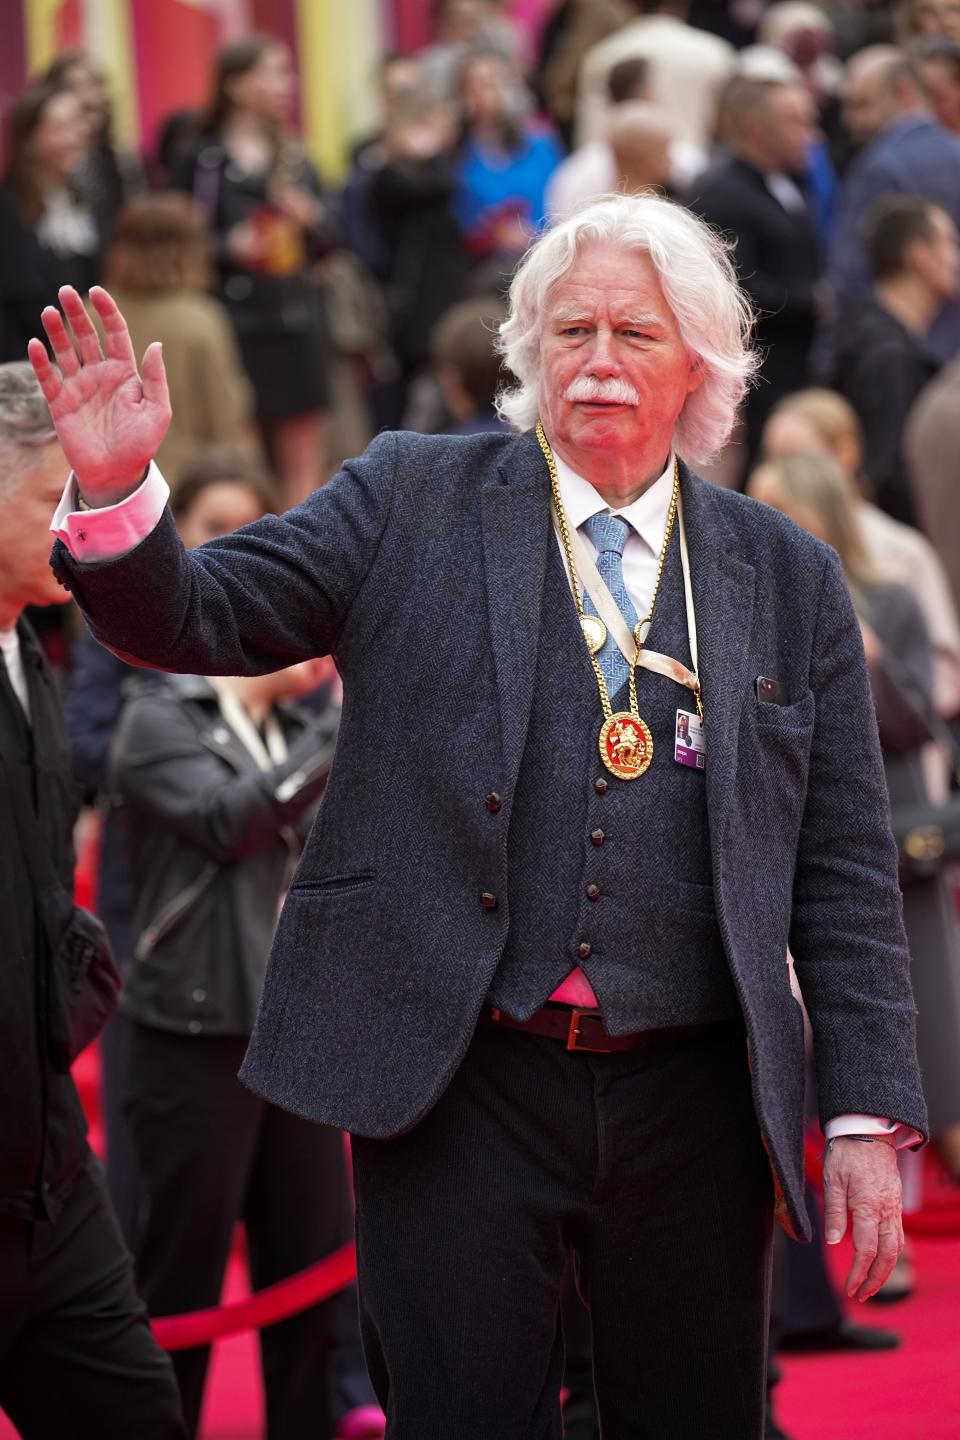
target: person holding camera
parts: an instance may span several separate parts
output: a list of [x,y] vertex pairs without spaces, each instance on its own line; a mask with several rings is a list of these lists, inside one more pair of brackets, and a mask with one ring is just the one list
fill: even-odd
[[[74,801],[67,740],[60,702],[35,635],[23,614],[25,606],[60,604],[68,597],[49,572],[49,508],[60,487],[64,460],[43,395],[28,363],[0,365],[0,495],[8,522],[0,528],[0,927],[4,981],[0,989],[0,1361],[0,1405],[27,1440],[73,1440],[96,1435],[118,1440],[182,1440],[185,1435],[172,1368],[151,1335],[144,1307],[134,1291],[132,1268],[104,1189],[100,1168],[87,1143],[83,1115],[69,1070],[71,1030],[64,1034],[55,1001],[69,995],[68,976],[58,972],[73,938],[86,942],[71,949],[78,960],[97,946],[97,922],[72,907]],[[111,997],[109,959],[99,955],[106,1010]],[[82,989],[76,999],[88,1005],[92,997]]]

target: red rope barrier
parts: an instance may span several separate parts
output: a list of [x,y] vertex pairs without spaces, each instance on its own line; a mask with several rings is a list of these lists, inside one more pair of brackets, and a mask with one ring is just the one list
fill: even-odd
[[351,1283],[356,1278],[356,1261],[354,1244],[347,1244],[307,1269],[263,1289],[240,1301],[187,1314],[153,1319],[151,1323],[155,1337],[163,1349],[170,1351],[202,1346],[215,1339],[246,1330],[264,1328],[327,1298]]

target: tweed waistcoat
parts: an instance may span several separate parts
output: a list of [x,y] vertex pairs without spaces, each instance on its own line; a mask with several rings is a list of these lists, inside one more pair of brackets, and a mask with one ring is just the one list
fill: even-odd
[[[628,783],[608,774],[599,757],[598,736],[603,717],[597,684],[581,638],[559,551],[551,536],[546,570],[533,704],[508,835],[509,927],[505,948],[491,986],[490,1001],[516,1018],[526,1018],[547,998],[573,966],[580,963],[590,980],[611,1033],[714,1020],[740,1014],[719,934],[713,892],[704,774],[673,761],[676,709],[694,710],[693,694],[666,678],[640,669],[637,678],[639,709],[654,737],[654,760],[645,775]],[[687,665],[691,664],[678,534],[673,533],[648,644]],[[613,709],[628,709],[627,684],[613,699]]]

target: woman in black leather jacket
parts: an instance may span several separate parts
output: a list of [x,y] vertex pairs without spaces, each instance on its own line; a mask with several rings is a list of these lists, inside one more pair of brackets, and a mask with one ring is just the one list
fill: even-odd
[[[129,1022],[122,1102],[137,1156],[144,1194],[135,1256],[141,1293],[155,1317],[217,1305],[236,1221],[246,1224],[252,1285],[258,1290],[309,1266],[351,1238],[352,1220],[342,1137],[267,1104],[240,1085],[236,1077],[254,1019],[277,916],[332,760],[337,722],[285,703],[317,686],[317,664],[250,679],[155,676],[146,681],[124,710],[111,753],[111,782],[122,808],[134,897],[133,951],[121,1006]],[[335,1406],[328,1379],[333,1353],[356,1336],[355,1300],[348,1292],[263,1331],[261,1338],[270,1440],[331,1436]],[[209,1349],[176,1352],[173,1358],[191,1434],[198,1428]]]

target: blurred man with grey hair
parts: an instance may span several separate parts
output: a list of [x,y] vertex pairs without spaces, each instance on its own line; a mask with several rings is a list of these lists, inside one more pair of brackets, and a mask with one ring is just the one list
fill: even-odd
[[[861,50],[848,62],[844,84],[844,117],[849,129],[863,147],[844,175],[836,224],[830,246],[827,277],[832,295],[833,316],[839,330],[869,297],[872,285],[863,231],[870,211],[879,200],[901,195],[938,205],[960,229],[960,137],[947,130],[934,118],[914,60],[894,46],[875,46]],[[943,303],[929,333],[930,348],[941,364],[960,352],[960,300]]]
[[563,1349],[557,1310],[569,1256],[590,1304],[598,1407],[603,1435],[761,1440],[772,1220],[810,1236],[803,1194],[804,1023],[787,975],[789,942],[814,1030],[825,1127],[828,1238],[839,1241],[853,1212],[852,1295],[874,1295],[903,1243],[895,1146],[918,1143],[925,1128],[893,838],[861,636],[835,553],[771,510],[702,482],[691,468],[724,446],[753,367],[748,308],[720,239],[687,211],[655,196],[618,196],[586,208],[541,236],[515,273],[499,342],[513,377],[498,406],[518,432],[464,437],[384,434],[298,509],[185,553],[165,512],[166,486],[151,460],[170,416],[161,353],[150,346],[138,371],[122,315],[105,290],[90,292],[105,331],[104,350],[76,291],[43,313],[55,363],[37,339],[30,350],[73,472],[55,516],[55,568],[111,647],[160,668],[237,676],[333,652],[345,681],[338,760],[283,910],[242,1079],[277,1105],[352,1131],[364,1350],[392,1440],[560,1440]]
[[48,569],[49,509],[61,489],[64,460],[45,400],[29,363],[0,365],[0,903],[0,1277],[0,1406],[29,1440],[98,1436],[127,1440],[180,1440],[184,1434],[172,1369],[151,1335],[144,1308],[134,1293],[132,1269],[104,1190],[100,1168],[87,1145],[82,1111],[71,1076],[53,1068],[46,1010],[51,956],[41,909],[50,899],[36,896],[18,806],[30,806],[53,872],[67,895],[72,894],[73,787],[60,702],[35,635],[22,613],[27,605],[62,604],[67,597]]

